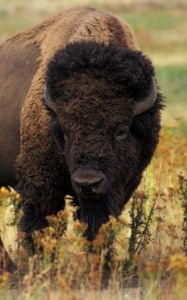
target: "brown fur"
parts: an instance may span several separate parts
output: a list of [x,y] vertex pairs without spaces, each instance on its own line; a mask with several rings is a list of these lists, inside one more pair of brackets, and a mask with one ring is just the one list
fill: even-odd
[[39,65],[39,57],[40,53],[38,48],[33,44],[30,44],[19,42],[13,44],[8,42],[2,45],[0,49],[0,68],[1,72],[0,81],[0,101],[1,111],[0,120],[1,124],[0,129],[0,164],[2,180],[6,178],[10,184],[14,182],[15,175],[14,172],[14,166],[15,160],[19,152],[19,139],[20,117],[21,108],[29,90],[31,81],[37,70]]

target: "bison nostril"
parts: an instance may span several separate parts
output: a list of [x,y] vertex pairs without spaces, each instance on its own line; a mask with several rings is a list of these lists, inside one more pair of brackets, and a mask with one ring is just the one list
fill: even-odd
[[93,188],[98,187],[98,185],[104,180],[102,178],[95,181],[96,182],[91,183],[91,185]]
[[91,184],[91,186],[92,192],[96,193],[98,190],[101,183],[102,183],[103,179],[100,179],[95,182]]

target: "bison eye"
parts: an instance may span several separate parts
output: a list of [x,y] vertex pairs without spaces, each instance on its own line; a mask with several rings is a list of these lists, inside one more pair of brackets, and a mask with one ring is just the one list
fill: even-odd
[[116,141],[120,141],[125,140],[128,136],[129,130],[128,126],[124,126],[126,127],[123,127],[119,129],[118,130],[115,134],[115,139]]

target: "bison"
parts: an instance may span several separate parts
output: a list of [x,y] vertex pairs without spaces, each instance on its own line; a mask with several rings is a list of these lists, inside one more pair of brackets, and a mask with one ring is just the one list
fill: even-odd
[[114,15],[90,8],[77,8],[65,11],[30,29],[17,34],[0,45],[0,150],[0,185],[14,185],[22,197],[21,206],[23,213],[20,223],[20,230],[30,237],[33,231],[41,229],[47,226],[46,216],[56,213],[64,208],[64,197],[67,193],[73,196],[73,205],[78,206],[77,217],[87,225],[87,239],[93,240],[101,225],[107,221],[110,215],[117,217],[141,180],[142,173],[150,161],[159,139],[160,121],[160,112],[163,106],[163,99],[158,90],[153,66],[149,58],[140,51],[132,31],[127,23]]

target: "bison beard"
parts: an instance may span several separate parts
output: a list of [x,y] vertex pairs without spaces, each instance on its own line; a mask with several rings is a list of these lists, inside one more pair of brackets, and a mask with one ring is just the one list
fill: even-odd
[[81,208],[79,208],[77,216],[81,222],[85,223],[87,226],[86,235],[88,239],[88,240],[92,240],[95,238],[98,231],[102,224],[105,224],[109,219],[109,215],[115,216],[116,217],[120,214],[121,210],[121,209],[116,201],[116,197],[112,197],[110,191],[106,196],[99,199],[95,201],[88,199],[84,198],[78,199],[79,207]]
[[110,187],[108,192],[106,196],[96,201],[86,199],[78,199],[78,206],[79,208],[77,212],[77,216],[79,220],[87,225],[86,235],[88,240],[93,240],[96,236],[100,227],[108,221],[110,216],[118,217],[122,211],[123,207],[127,202],[135,189],[139,185],[140,179],[133,177],[129,182],[125,188],[125,193],[120,192],[120,187]]
[[88,239],[89,240],[93,240],[95,237],[101,225],[107,222],[109,217],[109,213],[108,208],[106,204],[105,199],[100,199],[98,203],[93,203],[93,202],[86,199],[82,199],[78,200],[80,204],[80,208],[78,211],[77,216],[81,222],[85,223],[87,226],[86,235]]

